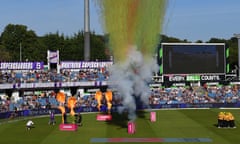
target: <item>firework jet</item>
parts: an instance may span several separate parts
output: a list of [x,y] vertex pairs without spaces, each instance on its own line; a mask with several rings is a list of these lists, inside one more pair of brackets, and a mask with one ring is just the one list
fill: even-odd
[[98,0],[96,1],[100,8],[101,17],[103,21],[103,25],[105,32],[109,34],[109,45],[113,52],[114,60],[114,65],[111,67],[110,72],[111,74],[110,81],[114,83],[113,87],[114,86],[120,94],[120,96],[123,101],[123,109],[128,110],[129,115],[129,119],[134,120],[136,117],[135,112],[136,108],[135,99],[140,99],[143,103],[148,104],[148,98],[150,94],[150,91],[147,83],[151,80],[153,72],[157,72],[158,68],[156,61],[153,57],[155,51],[160,39],[160,34],[163,22],[163,18],[165,10],[166,0]]

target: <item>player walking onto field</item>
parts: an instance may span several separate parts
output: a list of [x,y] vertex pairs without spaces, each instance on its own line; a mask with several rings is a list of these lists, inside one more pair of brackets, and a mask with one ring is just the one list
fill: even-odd
[[53,111],[50,111],[50,119],[48,124],[51,125],[55,125],[56,121],[55,123],[55,115]]
[[32,122],[34,121],[30,120],[26,123],[26,129],[29,130],[32,128],[33,128],[34,123]]

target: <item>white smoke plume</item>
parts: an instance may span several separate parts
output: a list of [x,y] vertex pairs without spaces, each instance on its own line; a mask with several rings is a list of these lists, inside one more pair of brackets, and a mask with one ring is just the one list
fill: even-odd
[[144,60],[142,53],[136,50],[138,49],[134,46],[131,46],[131,50],[127,56],[127,59],[125,63],[118,64],[118,63],[114,64],[110,69],[110,80],[109,80],[112,84],[111,86],[115,88],[118,91],[119,95],[118,99],[121,99],[123,107],[119,107],[118,109],[120,113],[124,111],[127,111],[129,120],[134,121],[136,118],[136,103],[135,99],[138,97],[144,105],[148,105],[149,103],[150,90],[148,84],[151,80],[152,78],[153,72],[157,72],[158,68],[156,61],[154,58],[149,59],[148,61]]

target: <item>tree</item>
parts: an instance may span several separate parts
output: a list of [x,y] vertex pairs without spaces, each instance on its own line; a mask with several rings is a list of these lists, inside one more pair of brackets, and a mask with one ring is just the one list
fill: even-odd
[[234,37],[233,37],[227,41],[227,48],[229,48],[229,57],[230,69],[233,69],[231,70],[235,69],[235,66],[238,66],[238,39]]
[[3,45],[0,45],[0,52],[1,58],[0,56],[0,61],[10,61],[11,59],[10,53],[7,51]]
[[[1,41],[5,48],[9,53],[12,61],[20,61],[21,59],[24,60],[34,61],[39,60],[42,58],[40,54],[39,53],[39,48],[40,50],[39,43],[37,37],[37,36],[33,30],[29,30],[28,31],[27,26],[23,25],[15,24],[17,25],[12,24],[8,24],[1,35]],[[35,56],[37,55],[38,57]]]
[[104,37],[99,35],[95,35],[94,32],[91,36],[91,60],[101,60],[99,61],[109,60],[110,58],[110,56],[106,48],[105,47]]
[[71,60],[76,61],[83,60],[84,58],[84,32],[82,31],[77,32],[79,33],[75,33],[73,37],[65,39],[65,45],[62,50],[60,55],[64,55],[62,60]]
[[10,24],[6,26],[1,36],[1,39],[2,43],[5,47],[10,53],[11,55],[11,59],[14,60],[20,59],[20,44],[23,40],[25,36],[27,29],[27,27],[22,25],[16,25]]
[[237,49],[238,51],[237,47],[238,49],[237,42],[237,38],[232,38],[229,40],[216,38],[212,38],[208,41],[206,42],[211,43],[225,43],[225,47],[228,48],[229,48],[229,59],[228,63],[230,64],[230,71],[234,69],[235,69],[235,65],[238,65],[238,53]]

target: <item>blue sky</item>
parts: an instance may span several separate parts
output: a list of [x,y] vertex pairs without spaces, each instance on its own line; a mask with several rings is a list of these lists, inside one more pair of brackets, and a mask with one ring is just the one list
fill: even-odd
[[[232,37],[234,33],[240,33],[240,0],[169,0],[165,17],[162,34],[175,37],[182,39],[187,39],[193,42],[197,40],[201,40],[206,41],[213,37],[228,39]],[[66,35],[70,36],[79,31],[84,29],[84,0],[0,0],[0,32],[2,32],[7,24],[21,24],[25,25],[30,29],[35,31],[38,36],[40,36],[49,33],[54,33],[58,31]],[[90,0],[90,16],[91,14],[90,23],[91,23],[90,27],[91,31],[94,31],[99,34],[103,34],[104,33],[102,29],[101,22],[96,5],[94,0]]]

